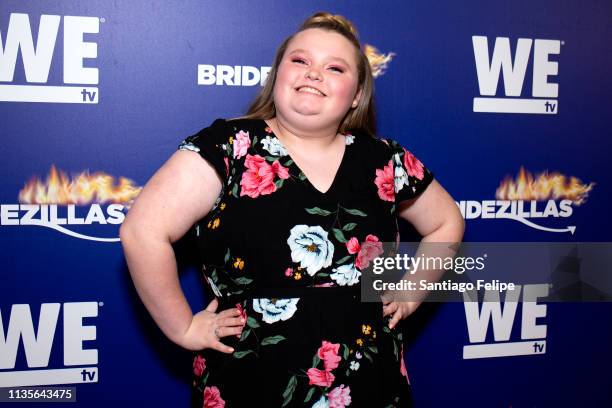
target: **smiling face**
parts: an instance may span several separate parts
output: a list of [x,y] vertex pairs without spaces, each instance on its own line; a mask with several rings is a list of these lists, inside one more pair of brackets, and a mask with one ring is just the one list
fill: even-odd
[[279,66],[273,93],[277,117],[293,128],[313,131],[337,127],[350,109],[356,106],[359,98],[357,60],[355,48],[344,36],[335,32],[315,28],[298,32],[288,45]]

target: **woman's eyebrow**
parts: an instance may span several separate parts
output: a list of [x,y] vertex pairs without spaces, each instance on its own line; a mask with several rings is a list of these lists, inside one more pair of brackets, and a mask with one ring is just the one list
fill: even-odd
[[[339,61],[345,65],[349,66],[348,62],[344,59],[345,58],[331,56],[331,57],[327,58],[330,60],[335,60]],[[310,54],[307,50],[301,49],[295,49],[290,52],[289,51],[289,55],[296,54],[294,53],[299,53]]]

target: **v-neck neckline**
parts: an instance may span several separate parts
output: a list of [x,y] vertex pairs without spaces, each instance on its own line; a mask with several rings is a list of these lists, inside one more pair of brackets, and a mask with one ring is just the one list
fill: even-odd
[[326,191],[322,191],[314,186],[304,171],[299,166],[295,160],[290,154],[288,149],[278,137],[272,128],[266,121],[262,119],[261,122],[264,128],[264,132],[277,140],[280,145],[282,146],[291,162],[290,166],[294,167],[303,177],[301,178],[313,191],[322,196],[328,196],[336,190],[347,160],[348,153],[350,144],[346,144],[346,136],[345,134],[344,148],[340,162],[335,172],[332,182]]

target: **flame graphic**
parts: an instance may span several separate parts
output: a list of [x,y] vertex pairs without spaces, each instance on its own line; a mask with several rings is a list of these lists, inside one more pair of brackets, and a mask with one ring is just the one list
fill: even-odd
[[504,179],[496,191],[496,198],[502,200],[529,200],[568,199],[573,201],[575,205],[580,205],[585,202],[595,183],[583,184],[577,177],[567,177],[561,173],[555,172],[549,173],[546,171],[534,177],[522,167],[515,181],[509,176]]
[[143,187],[136,186],[133,181],[120,176],[117,184],[114,177],[102,172],[97,172],[90,174],[87,170],[73,176],[72,179],[63,172],[58,170],[52,165],[46,182],[43,182],[36,177],[32,178],[19,193],[19,202],[25,204],[69,204],[84,205],[92,203],[114,203],[131,204]]
[[380,53],[373,45],[365,44],[364,48],[364,52],[370,64],[372,71],[372,73],[375,78],[383,74],[386,69],[388,64],[391,60],[396,54],[392,52],[385,54]]

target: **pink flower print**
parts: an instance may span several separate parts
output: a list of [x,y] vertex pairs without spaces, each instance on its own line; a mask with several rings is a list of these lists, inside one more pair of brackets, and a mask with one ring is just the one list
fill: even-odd
[[404,356],[403,343],[401,347],[400,362],[400,373],[404,376],[405,376],[408,383],[409,385],[410,383],[410,382],[406,368],[405,363]]
[[271,165],[266,162],[264,158],[258,155],[250,155],[246,154],[245,165],[247,170],[243,175],[240,184],[242,188],[240,195],[246,195],[252,198],[256,198],[260,195],[267,195],[276,191],[276,186],[273,180],[277,174],[281,179],[287,179],[289,176],[287,168],[283,167],[277,160]]
[[248,131],[247,133],[241,130],[235,136],[233,143],[233,158],[238,159],[246,155],[247,151],[250,146],[251,142]]
[[351,401],[350,390],[349,386],[341,385],[336,387],[329,392],[327,396],[329,403],[329,408],[344,408],[349,405],[350,405]]
[[275,175],[282,179],[286,179],[290,177],[289,176],[288,170],[286,167],[282,166],[278,160],[277,160],[272,163],[272,170]]
[[288,277],[292,276],[293,272],[293,269],[289,267],[285,270],[285,273],[284,273],[286,277]]
[[246,311],[242,306],[240,303],[236,303],[235,305],[237,309],[238,309],[240,313],[240,317],[244,319],[245,320],[247,319],[247,315]]
[[421,181],[424,177],[424,166],[421,161],[420,161],[410,152],[404,149],[404,165],[408,174],[413,177],[415,177]]
[[316,385],[324,387],[329,387],[334,382],[335,377],[331,372],[314,368],[310,368],[307,372],[309,379],[309,385]]
[[225,408],[225,402],[221,397],[219,389],[215,386],[211,386],[204,389],[204,403],[203,408]]
[[376,177],[374,182],[378,188],[378,194],[381,199],[387,201],[394,201],[395,197],[394,182],[394,167],[391,159],[388,164],[382,169],[376,169]]
[[367,268],[372,260],[377,257],[384,253],[382,243],[375,235],[369,234],[366,238],[365,242],[363,242],[361,246],[355,262],[355,266],[359,269],[364,270],[362,269]]
[[226,175],[229,175],[229,159],[226,157],[224,157],[224,161],[226,169]]
[[205,370],[206,369],[206,365],[205,360],[202,356],[198,355],[194,358],[193,365],[193,371],[196,376],[201,376]]
[[360,245],[359,242],[356,237],[352,237],[346,244],[347,249],[349,253],[349,254],[353,254],[358,253],[360,249]]
[[321,347],[318,350],[317,354],[320,359],[323,360],[325,369],[326,371],[330,371],[338,367],[339,363],[341,359],[338,355],[340,344],[335,344],[324,340]]

